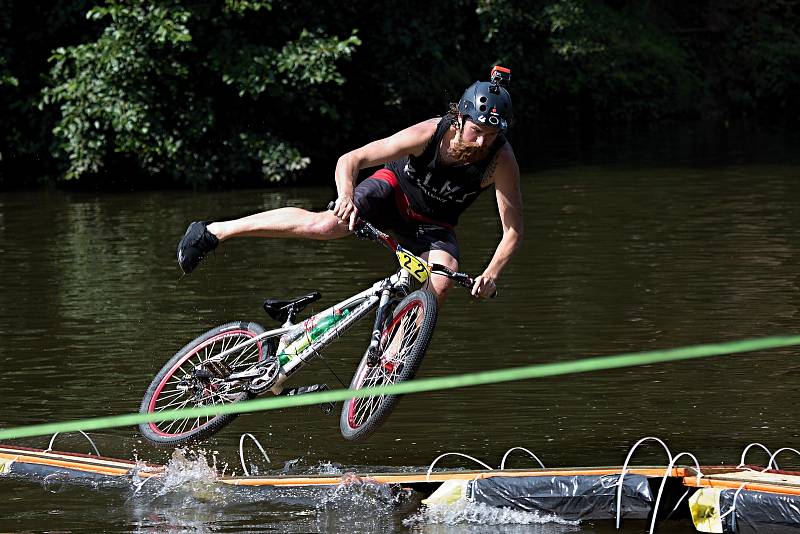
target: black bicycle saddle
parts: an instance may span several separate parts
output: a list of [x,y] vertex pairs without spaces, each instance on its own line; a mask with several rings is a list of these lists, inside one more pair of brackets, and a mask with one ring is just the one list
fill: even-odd
[[283,324],[291,317],[292,320],[308,305],[322,298],[322,295],[317,290],[303,296],[287,300],[268,299],[264,301],[263,308],[270,317]]

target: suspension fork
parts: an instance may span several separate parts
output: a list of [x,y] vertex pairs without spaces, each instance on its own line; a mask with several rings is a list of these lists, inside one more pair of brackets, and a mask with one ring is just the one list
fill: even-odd
[[368,366],[373,366],[378,363],[379,355],[379,348],[384,325],[387,317],[391,309],[391,292],[390,288],[384,288],[381,292],[379,304],[376,313],[375,321],[369,345],[366,352]]
[[396,297],[402,298],[409,292],[410,286],[410,277],[406,271],[401,270],[396,284],[383,287],[381,292],[374,325],[369,345],[366,352],[368,366],[373,366],[377,364],[379,360],[379,352],[381,339],[385,324],[391,313],[392,309],[392,304]]

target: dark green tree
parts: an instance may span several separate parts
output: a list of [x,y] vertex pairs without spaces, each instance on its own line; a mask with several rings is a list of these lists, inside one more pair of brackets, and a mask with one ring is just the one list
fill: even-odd
[[649,121],[693,112],[693,103],[703,89],[687,52],[676,37],[649,22],[642,12],[625,7],[618,8],[587,0],[524,1],[514,0],[478,0],[478,7],[486,41],[499,59],[516,67],[515,78],[524,80],[529,105],[522,109],[522,118],[589,121],[600,119],[607,121]]
[[112,171],[130,164],[147,174],[169,177],[188,183],[204,183],[224,175],[259,174],[269,180],[290,178],[309,164],[289,139],[311,113],[326,115],[333,111],[326,103],[323,86],[340,84],[344,81],[335,64],[350,55],[360,42],[354,32],[343,38],[329,37],[322,28],[307,29],[298,18],[293,21],[283,16],[277,1],[229,1],[219,7],[181,5],[177,2],[110,1],[89,11],[90,19],[107,24],[97,41],[56,49],[53,55],[52,85],[43,92],[43,107],[56,105],[62,114],[55,129],[59,152],[68,163],[64,174],[68,180],[101,173],[113,161]]
[[702,23],[709,30],[701,35],[704,39],[691,44],[698,48],[702,45],[708,52],[706,69],[709,88],[719,99],[718,106],[733,115],[754,116],[766,121],[800,120],[800,27],[800,7],[797,2],[786,0],[734,0],[725,2],[713,1]]
[[[39,176],[107,188],[122,180],[132,187],[175,185],[251,185],[296,179],[329,183],[336,158],[344,151],[445,111],[471,81],[485,77],[494,62],[513,69],[512,91],[518,123],[549,131],[590,132],[597,123],[607,129],[635,123],[656,123],[667,120],[752,118],[768,124],[791,124],[800,117],[800,10],[792,0],[717,0],[690,4],[656,0],[456,0],[444,4],[409,0],[393,1],[227,0],[223,2],[79,0],[46,3],[0,0],[0,184],[30,184]],[[525,145],[528,129],[516,129],[514,146]]]
[[44,175],[53,174],[51,151],[52,139],[51,130],[56,119],[55,113],[42,113],[38,108],[40,93],[45,84],[45,74],[48,68],[47,59],[55,46],[68,44],[91,38],[90,24],[85,19],[88,2],[77,0],[66,2],[25,2],[18,0],[0,0],[0,126],[0,186],[31,185],[40,181]]

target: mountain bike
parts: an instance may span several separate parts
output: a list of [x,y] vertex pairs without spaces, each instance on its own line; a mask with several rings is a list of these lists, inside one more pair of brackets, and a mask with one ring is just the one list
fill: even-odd
[[[243,402],[268,391],[277,395],[286,394],[283,383],[315,358],[332,342],[372,311],[376,311],[370,342],[350,384],[352,390],[402,382],[413,378],[430,343],[437,319],[437,303],[433,294],[424,289],[412,290],[413,280],[424,284],[431,275],[446,276],[467,289],[475,283],[470,276],[441,265],[430,263],[405,249],[393,238],[361,219],[353,232],[356,237],[380,243],[395,255],[401,266],[397,272],[375,283],[370,287],[296,324],[296,317],[310,304],[322,298],[318,291],[290,300],[266,300],[262,306],[268,315],[283,325],[269,331],[258,323],[241,321],[231,322],[209,330],[187,344],[164,365],[149,385],[140,406],[140,413],[157,413],[165,410]],[[235,413],[139,424],[142,437],[155,444],[175,446],[208,438],[233,421]],[[341,434],[348,440],[365,440],[387,419],[400,399],[395,395],[376,396],[344,400],[340,421]]]

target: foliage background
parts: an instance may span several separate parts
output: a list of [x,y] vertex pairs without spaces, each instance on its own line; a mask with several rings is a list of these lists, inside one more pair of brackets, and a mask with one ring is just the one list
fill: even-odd
[[456,0],[452,2],[386,1],[228,0],[217,2],[69,1],[42,2],[0,0],[0,187],[15,187],[57,182],[97,188],[192,187],[226,187],[295,181],[302,183],[329,181],[339,153],[441,112],[475,79],[485,79],[493,63],[512,67],[516,117],[515,146],[532,143],[530,124],[539,132],[583,132],[598,124],[611,128],[703,120],[723,121],[744,120],[792,128],[800,114],[800,6],[789,0],[708,0],[704,2],[559,0]]

